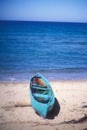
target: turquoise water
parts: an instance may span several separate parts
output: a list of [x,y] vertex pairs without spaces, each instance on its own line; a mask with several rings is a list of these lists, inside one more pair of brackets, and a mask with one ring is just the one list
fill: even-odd
[[64,80],[75,79],[87,79],[87,24],[85,23],[62,23],[52,22],[54,23],[48,22],[28,22],[6,21],[0,21],[0,81],[28,81],[32,75],[33,75],[38,72],[42,74],[50,80],[60,80],[66,79]]

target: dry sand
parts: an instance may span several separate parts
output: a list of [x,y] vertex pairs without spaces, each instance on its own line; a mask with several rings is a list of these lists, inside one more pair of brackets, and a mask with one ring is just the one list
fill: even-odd
[[87,81],[85,80],[81,81],[56,81],[50,82],[56,98],[55,107],[52,112],[48,115],[47,119],[44,119],[35,113],[31,106],[29,94],[29,83],[22,83],[24,82],[18,83],[13,83],[9,82],[5,83],[0,83],[0,130],[43,130],[47,129],[52,130],[87,130]]

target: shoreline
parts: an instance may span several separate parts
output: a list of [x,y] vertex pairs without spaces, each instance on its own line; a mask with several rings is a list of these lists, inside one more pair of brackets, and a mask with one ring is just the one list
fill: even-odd
[[[14,82],[19,82],[19,81],[23,82],[21,81],[25,82],[29,81],[29,78],[30,80],[32,76],[39,72],[40,73],[43,75],[44,75],[44,77],[50,81],[54,81],[57,80],[55,81],[66,80],[87,80],[87,68],[83,68],[84,69],[80,70],[81,68],[78,68],[74,71],[72,71],[72,68],[70,72],[70,68],[68,68],[61,70],[62,69],[56,70],[57,69],[51,70],[47,70],[49,71],[42,70],[38,71],[37,69],[37,71],[33,70],[35,71],[25,72],[27,71],[22,72],[18,71],[20,72],[15,71],[17,72],[14,71],[12,72],[7,71],[7,72],[2,71],[0,75],[0,82],[5,82],[3,81],[9,82],[7,81]],[[66,70],[69,69],[68,71]],[[73,69],[75,69],[74,67]]]
[[[87,79],[58,79],[56,80],[46,79],[50,82],[82,82],[87,81]],[[0,83],[29,83],[30,81],[31,80],[27,81],[29,80],[23,81],[19,80],[19,81],[14,80],[16,81],[12,81],[8,80],[8,81],[3,80],[5,81],[0,81]]]
[[[5,129],[14,130],[18,129],[21,130],[21,129],[26,130],[42,130],[46,129],[55,130],[63,130],[61,129],[68,130],[83,130],[87,129],[87,80],[78,80],[74,81],[70,80],[59,80],[57,81],[50,81],[57,103],[56,109],[47,119],[43,119],[43,118],[36,114],[32,107],[30,102],[29,91],[29,82],[0,82],[0,129],[5,130]],[[59,114],[58,112],[58,103],[60,107]]]

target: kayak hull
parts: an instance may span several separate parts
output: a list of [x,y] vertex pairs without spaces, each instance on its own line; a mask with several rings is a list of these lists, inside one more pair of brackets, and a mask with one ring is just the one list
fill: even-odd
[[[37,74],[31,78],[30,83],[30,96],[31,104],[33,108],[38,114],[44,118],[46,118],[48,112],[50,112],[53,108],[55,100],[53,92],[51,87],[49,83],[45,78],[45,76],[44,78],[41,74]],[[33,92],[32,87],[33,89],[33,85],[32,80],[34,77],[38,77],[37,76],[41,78],[45,83],[47,86],[45,89],[42,85],[42,88],[37,88],[40,89],[48,91],[47,92],[46,94],[40,93],[40,94]],[[41,101],[37,100],[37,99],[34,94],[35,93],[39,98],[43,99],[42,98],[44,99],[44,103],[42,99]],[[35,87],[37,86],[34,85],[35,90],[36,88]],[[48,99],[46,98],[44,97],[48,97]]]

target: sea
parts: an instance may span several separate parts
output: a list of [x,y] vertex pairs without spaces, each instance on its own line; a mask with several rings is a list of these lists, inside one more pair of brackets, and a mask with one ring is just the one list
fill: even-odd
[[41,73],[44,76],[50,81],[55,80],[87,80],[87,23],[78,23],[58,22],[45,22],[25,21],[0,21],[0,82],[6,81],[18,82],[23,81],[29,81],[31,77],[37,73]]

